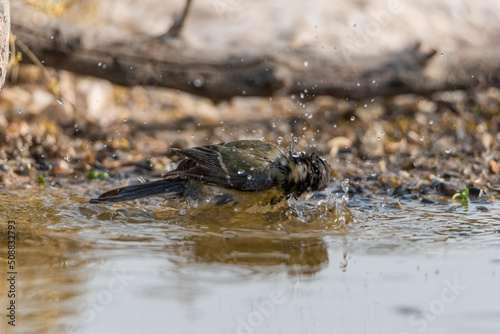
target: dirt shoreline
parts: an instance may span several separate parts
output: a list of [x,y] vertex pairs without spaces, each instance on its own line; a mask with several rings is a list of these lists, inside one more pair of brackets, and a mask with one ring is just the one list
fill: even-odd
[[[112,179],[141,175],[157,177],[174,166],[178,158],[170,152],[170,148],[203,145],[242,139],[260,139],[277,142],[298,151],[318,151],[333,165],[332,178],[339,180],[349,178],[354,185],[376,192],[394,192],[398,186],[407,185],[402,194],[400,188],[395,195],[428,192],[431,188],[438,194],[449,196],[465,187],[472,188],[471,195],[483,190],[482,195],[498,198],[500,193],[500,91],[493,88],[482,88],[472,92],[445,92],[429,97],[409,95],[358,101],[319,97],[311,101],[302,100],[299,96],[272,98],[239,98],[220,104],[186,94],[163,89],[110,87],[103,99],[108,101],[97,111],[86,102],[61,104],[43,92],[34,79],[26,84],[5,87],[0,104],[4,112],[0,117],[0,182],[4,188],[39,182],[38,177],[42,176],[49,182],[88,175],[90,171],[107,171]],[[87,78],[65,78],[66,74],[62,74],[62,87],[71,82],[77,87]]]

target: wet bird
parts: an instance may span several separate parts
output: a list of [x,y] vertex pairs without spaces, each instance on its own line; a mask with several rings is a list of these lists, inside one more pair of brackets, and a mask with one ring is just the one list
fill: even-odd
[[327,162],[314,153],[295,153],[286,150],[277,144],[255,140],[243,140],[212,145],[174,150],[185,156],[176,169],[165,174],[163,179],[136,185],[132,185],[108,191],[91,200],[91,203],[108,202],[116,202],[151,196],[160,196],[170,199],[178,199],[190,202],[210,202],[216,205],[258,204],[260,205],[273,204],[292,197],[297,198],[304,194],[324,189],[328,185],[330,178],[330,167]]

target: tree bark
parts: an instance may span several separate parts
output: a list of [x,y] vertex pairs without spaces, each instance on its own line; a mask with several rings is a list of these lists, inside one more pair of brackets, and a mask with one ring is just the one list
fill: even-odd
[[9,47],[10,25],[10,6],[8,0],[0,0],[0,93],[4,85],[7,71],[9,59]]
[[19,5],[13,10],[12,31],[47,66],[106,79],[116,84],[127,86],[140,85],[160,86],[185,91],[217,101],[226,100],[236,96],[298,95],[305,100],[320,95],[358,99],[407,93],[428,94],[438,91],[472,88],[482,81],[494,86],[500,85],[500,48],[475,51],[462,50],[458,55],[437,56],[435,51],[422,52],[417,42],[411,47],[383,55],[328,58],[321,53],[300,49],[265,54],[257,51],[253,54],[242,50],[223,51],[207,51],[193,49],[176,40],[171,43],[163,38],[117,38],[116,35],[77,26],[51,18],[25,5]]

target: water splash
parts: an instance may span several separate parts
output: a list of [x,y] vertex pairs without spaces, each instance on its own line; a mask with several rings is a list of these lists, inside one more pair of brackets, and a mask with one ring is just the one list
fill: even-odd
[[347,178],[343,180],[341,184],[342,189],[344,192],[343,196],[342,197],[342,201],[343,203],[347,203],[349,199],[348,190],[349,192],[349,179]]

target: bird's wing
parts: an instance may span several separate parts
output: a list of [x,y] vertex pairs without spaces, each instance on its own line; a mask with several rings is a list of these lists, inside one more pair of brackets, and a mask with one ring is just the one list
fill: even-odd
[[271,168],[271,161],[261,155],[262,151],[257,147],[250,147],[235,142],[234,144],[230,143],[224,144],[190,148],[180,150],[180,153],[186,156],[188,161],[195,161],[196,165],[191,162],[183,162],[177,170],[170,173],[199,179],[205,182],[219,186],[244,191],[257,191],[267,189],[274,185],[274,181],[273,172]]

